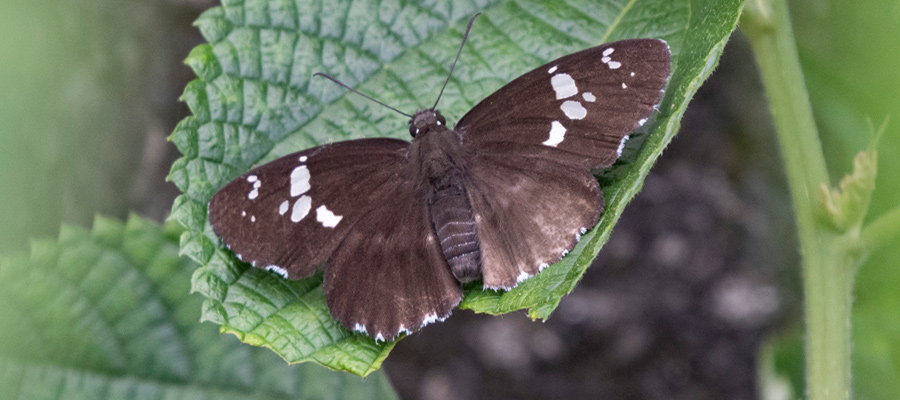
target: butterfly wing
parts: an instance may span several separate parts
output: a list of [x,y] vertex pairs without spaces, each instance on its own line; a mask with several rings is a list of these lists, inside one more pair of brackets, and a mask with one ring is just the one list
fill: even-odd
[[665,41],[650,39],[635,39],[610,43],[565,56],[523,75],[485,99],[462,118],[455,128],[463,137],[464,142],[474,153],[469,192],[481,244],[484,287],[506,290],[536,273],[544,266],[557,261],[574,246],[581,233],[596,224],[604,202],[596,180],[590,173],[590,169],[610,166],[618,157],[628,135],[641,126],[652,116],[661,100],[670,72],[670,51]]
[[603,197],[596,179],[586,170],[538,157],[530,157],[526,163],[517,155],[480,156],[471,171],[472,179],[468,188],[481,246],[483,285],[488,288],[508,290],[560,259],[573,247],[584,232],[595,225],[603,206]]
[[667,44],[663,40],[649,39],[630,39],[598,46],[562,57],[523,75],[483,100],[460,120],[454,129],[463,134],[467,145],[481,153],[503,153],[534,154],[564,162],[596,168],[608,167],[617,159],[625,137],[644,124],[651,117],[662,98],[662,93],[670,74],[671,55]]
[[385,193],[395,190],[401,182],[398,178],[407,162],[408,142],[392,139],[362,139],[324,145],[289,155],[255,168],[229,183],[214,195],[209,205],[209,219],[214,231],[239,258],[258,267],[275,270],[289,278],[298,279],[308,277],[321,267],[351,229],[372,208],[378,206]]
[[325,145],[289,155],[255,168],[226,185],[213,198],[209,206],[209,218],[214,230],[238,257],[258,267],[272,269],[290,278],[297,279],[311,276],[317,268],[327,265],[324,283],[328,305],[333,316],[349,329],[362,331],[379,340],[393,339],[401,333],[418,330],[427,323],[446,318],[461,299],[462,293],[441,253],[429,221],[425,203],[407,174],[409,142],[390,139],[363,139]]
[[349,329],[364,332],[377,340],[392,340],[402,332],[411,333],[432,322],[445,319],[461,300],[463,291],[452,275],[431,226],[425,200],[411,181],[404,181],[378,200],[385,207],[375,207],[368,211],[347,235],[328,261],[324,283],[328,305],[333,316]]

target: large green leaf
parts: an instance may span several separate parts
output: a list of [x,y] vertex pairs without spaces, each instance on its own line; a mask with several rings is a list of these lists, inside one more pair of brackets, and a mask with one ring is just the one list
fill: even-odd
[[0,399],[144,399],[148,398],[221,399],[375,399],[395,397],[384,375],[378,375],[365,380],[312,365],[290,366],[269,351],[243,345],[233,338],[219,334],[213,325],[198,323],[202,298],[189,295],[189,278],[195,267],[194,263],[178,255],[177,237],[181,231],[164,230],[154,223],[133,217],[126,224],[102,218],[96,220],[92,232],[64,226],[58,241],[34,241],[31,254],[3,257],[0,263]]
[[329,316],[319,276],[301,281],[286,281],[236,260],[211,232],[205,208],[214,191],[252,166],[321,143],[364,137],[407,137],[406,120],[325,80],[312,78],[313,72],[327,72],[366,93],[375,93],[380,100],[410,112],[434,100],[454,57],[468,17],[482,10],[440,107],[451,122],[459,118],[478,101],[517,76],[556,57],[605,42],[632,37],[666,38],[673,52],[673,74],[658,116],[638,153],[603,182],[608,205],[600,222],[566,258],[509,292],[484,291],[477,285],[467,288],[463,308],[495,314],[526,308],[533,318],[547,318],[565,294],[572,289],[608,237],[625,204],[637,193],[649,169],[678,129],[679,122],[692,95],[711,72],[737,20],[741,1],[685,0],[625,0],[607,1],[571,0],[562,2],[489,0],[462,4],[448,1],[406,2],[361,1],[325,4],[296,0],[229,1],[203,14],[196,23],[209,43],[196,47],[187,61],[199,77],[186,88],[184,98],[194,114],[182,121],[170,138],[185,155],[172,166],[170,178],[184,192],[174,203],[172,217],[188,228],[182,239],[182,251],[204,265],[194,275],[194,289],[206,296],[203,316],[249,343],[270,347],[290,362],[311,361],[364,375],[378,368],[394,343],[377,343],[363,335],[348,332]]

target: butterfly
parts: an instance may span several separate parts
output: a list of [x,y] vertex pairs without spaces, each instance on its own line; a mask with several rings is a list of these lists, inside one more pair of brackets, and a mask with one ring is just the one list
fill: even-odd
[[670,75],[671,53],[665,41],[654,39],[629,39],[597,46],[556,59],[523,75],[486,97],[451,128],[435,106],[416,112],[408,123],[412,141],[385,138],[371,138],[332,143],[300,151],[254,168],[222,187],[207,206],[213,230],[239,259],[291,279],[305,279],[324,267],[324,287],[330,313],[347,329],[362,332],[379,341],[391,340],[448,317],[464,296],[460,285],[480,278],[485,289],[508,290],[564,257],[586,231],[597,223],[605,200],[592,170],[608,167],[619,157],[630,134],[644,125],[657,109]]

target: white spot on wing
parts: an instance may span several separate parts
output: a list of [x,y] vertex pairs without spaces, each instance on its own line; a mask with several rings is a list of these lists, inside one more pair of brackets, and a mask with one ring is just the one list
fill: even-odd
[[331,211],[327,209],[327,208],[324,204],[316,209],[317,216],[317,220],[325,227],[333,228],[336,227],[342,218],[342,216],[336,215]]
[[436,313],[431,313],[433,314],[429,314],[424,317],[422,323],[420,324],[420,328],[434,322],[440,322],[445,320],[449,315],[449,314],[442,317],[438,317]]
[[614,52],[614,48],[606,48],[602,53],[603,56],[608,56]]
[[242,211],[241,213],[242,217],[245,217],[246,215],[246,211]]
[[255,216],[251,216],[251,222],[255,222],[254,223],[256,222],[256,218]]
[[564,141],[564,136],[567,130],[559,121],[553,121],[551,125],[551,129],[549,134],[549,138],[541,144],[553,147],[555,147],[559,144]]
[[261,180],[258,180],[257,176],[253,175],[252,175],[247,178],[248,182],[252,182],[253,184],[253,188],[249,194],[248,192],[248,197],[251,201],[252,200],[257,198],[259,194],[259,188],[260,188],[262,184]]
[[286,200],[282,202],[279,207],[279,213],[280,215],[284,215],[288,210],[290,205],[288,200]]
[[305,156],[300,156],[299,159],[300,162],[306,162],[308,158],[308,157],[304,155]]
[[622,87],[622,89],[626,89],[627,87],[626,83],[623,82],[621,85]]
[[374,340],[375,338],[376,343],[379,342],[384,342],[385,340],[385,339],[381,332],[380,332],[375,336]]
[[561,110],[565,113],[567,117],[571,119],[575,119],[579,120],[584,118],[587,112],[580,102],[575,101],[567,100],[560,106]]
[[557,66],[555,66],[551,67],[548,71],[548,73],[552,74],[553,73],[557,70]]
[[601,58],[601,61],[604,63],[608,63],[612,60],[610,59],[612,58],[608,57],[605,56]]
[[310,172],[306,165],[301,165],[293,169],[291,173],[290,193],[291,197],[295,197],[307,192],[310,188]]
[[647,120],[645,117],[644,119],[640,119],[638,122],[639,126],[643,126],[647,121]]
[[526,280],[531,277],[533,276],[523,271],[517,276],[516,280],[517,284],[522,282],[522,281]]
[[625,135],[622,139],[617,149],[617,157],[621,157],[627,141],[628,141],[629,137],[629,135]]
[[620,63],[616,61],[610,61],[608,64],[609,68],[612,69],[617,69],[621,67],[621,63]]
[[311,197],[305,195],[302,196],[294,203],[291,215],[291,221],[296,223],[302,220],[309,212],[311,208]]
[[596,101],[596,97],[590,92],[584,92],[582,95],[585,101],[589,102],[593,102]]
[[368,334],[365,326],[359,323],[356,323],[353,328],[354,331],[360,332],[364,334]]
[[541,263],[539,266],[539,272],[542,271],[548,267],[549,267],[549,264],[545,263]]
[[635,75],[635,72],[631,72],[630,75],[632,77],[636,76]]
[[586,233],[587,229],[588,228],[583,227],[581,228],[580,228],[579,232],[576,233],[576,242],[580,241],[581,238],[584,233]]
[[578,93],[578,91],[574,79],[568,74],[561,73],[554,75],[551,79],[551,84],[556,93],[556,99],[564,99],[573,96]]
[[265,268],[268,271],[273,271],[280,275],[284,278],[287,279],[289,276],[288,271],[285,269],[275,265],[270,265]]

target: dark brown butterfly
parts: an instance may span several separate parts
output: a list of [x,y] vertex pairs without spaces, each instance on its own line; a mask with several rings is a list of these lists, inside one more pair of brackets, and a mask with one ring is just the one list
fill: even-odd
[[670,51],[664,40],[632,39],[605,44],[559,58],[517,78],[476,105],[451,129],[435,107],[416,112],[409,123],[412,142],[386,138],[354,140],[323,145],[286,156],[248,171],[221,189],[209,203],[209,218],[215,232],[240,259],[292,279],[308,278],[318,269],[325,267],[324,285],[330,311],[346,328],[366,333],[377,340],[390,340],[447,317],[462,299],[461,284],[481,278],[484,288],[507,291],[563,257],[587,230],[596,224],[605,201],[591,170],[610,166],[620,155],[628,135],[646,123],[660,102],[670,73]]

